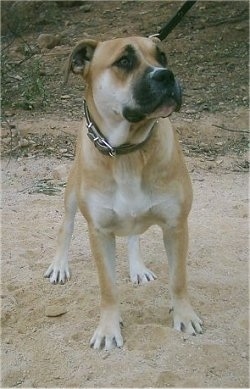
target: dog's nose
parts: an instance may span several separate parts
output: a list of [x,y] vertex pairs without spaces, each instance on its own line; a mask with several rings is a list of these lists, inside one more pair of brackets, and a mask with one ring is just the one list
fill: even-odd
[[174,85],[175,81],[174,75],[172,71],[167,69],[160,69],[158,70],[154,70],[151,74],[151,78],[155,81],[162,83],[169,86],[172,85]]

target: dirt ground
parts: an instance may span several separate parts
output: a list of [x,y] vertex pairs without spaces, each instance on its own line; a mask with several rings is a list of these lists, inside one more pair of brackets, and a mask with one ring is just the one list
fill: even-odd
[[[245,387],[249,387],[249,326],[248,209],[249,187],[247,142],[249,134],[248,101],[248,2],[198,2],[165,42],[171,67],[181,80],[184,90],[184,103],[181,111],[171,117],[179,136],[193,183],[194,201],[190,217],[190,240],[188,264],[189,290],[194,307],[204,321],[204,334],[195,337],[174,331],[169,313],[168,266],[159,229],[154,226],[142,236],[142,247],[146,263],[159,278],[143,286],[136,287],[130,284],[125,239],[117,239],[117,274],[124,327],[122,331],[125,342],[123,348],[109,351],[94,351],[89,346],[89,341],[98,322],[99,312],[99,291],[97,276],[88,241],[87,225],[78,213],[70,253],[72,277],[68,284],[53,286],[42,276],[54,256],[57,231],[63,214],[63,194],[68,170],[72,162],[76,132],[81,129],[83,87],[77,78],[71,77],[68,84],[63,87],[61,69],[73,45],[86,34],[94,38],[105,39],[112,36],[147,35],[155,32],[180,8],[181,2],[122,2],[84,2],[73,7],[61,7],[52,2],[40,2],[36,10],[38,17],[29,19],[30,27],[20,35],[10,32],[5,22],[2,28],[2,38],[8,55],[4,60],[7,69],[2,82],[2,178],[1,351],[1,387]],[[31,69],[36,59],[43,65],[41,75],[46,94],[42,103],[37,96],[27,96],[21,89],[27,66]],[[50,50],[38,50],[37,37],[42,33],[63,33],[60,45]],[[16,67],[7,67],[14,61],[22,61],[24,43],[36,48],[36,54]],[[8,2],[10,6],[2,10],[7,13],[12,11],[13,3]],[[15,7],[25,6],[25,2],[19,2]],[[14,75],[15,83],[7,83]]]

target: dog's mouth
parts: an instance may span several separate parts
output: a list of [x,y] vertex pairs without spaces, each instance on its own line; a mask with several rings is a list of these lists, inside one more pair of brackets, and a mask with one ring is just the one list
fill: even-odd
[[135,107],[125,106],[123,110],[123,117],[130,122],[138,122],[146,118],[151,118],[168,117],[175,111],[179,111],[182,103],[182,93],[180,84],[178,80],[174,78],[174,76],[172,72],[165,69],[159,70],[152,76],[148,73],[143,77],[139,83],[135,86],[134,93]]

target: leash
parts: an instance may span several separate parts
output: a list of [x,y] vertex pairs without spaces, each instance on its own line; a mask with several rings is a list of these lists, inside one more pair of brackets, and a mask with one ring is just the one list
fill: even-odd
[[153,35],[150,36],[152,37],[156,37],[162,41],[163,41],[183,18],[184,16],[188,11],[196,2],[197,1],[191,1],[187,0],[182,6],[169,22],[164,26],[161,28],[159,32]]

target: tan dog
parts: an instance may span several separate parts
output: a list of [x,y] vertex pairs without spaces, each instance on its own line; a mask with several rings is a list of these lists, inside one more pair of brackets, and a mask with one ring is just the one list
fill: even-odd
[[193,334],[202,332],[201,321],[194,311],[188,299],[186,275],[186,259],[188,243],[188,233],[187,218],[192,204],[192,190],[190,180],[176,135],[167,117],[181,106],[181,93],[179,85],[172,72],[167,66],[166,56],[152,38],[131,37],[99,42],[85,39],[76,46],[69,58],[67,73],[71,72],[82,75],[86,83],[85,124],[79,136],[74,164],[69,177],[65,195],[65,217],[59,232],[57,252],[53,262],[44,275],[50,278],[50,283],[63,283],[70,278],[68,263],[68,251],[74,224],[74,218],[78,207],[87,221],[92,252],[97,266],[101,293],[101,313],[100,322],[89,344],[98,350],[103,344],[106,350],[115,346],[121,347],[123,343],[120,327],[120,317],[115,278],[115,236],[128,236],[128,252],[131,281],[137,283],[144,283],[156,278],[153,272],[146,267],[140,254],[139,235],[155,223],[161,227],[170,268],[170,283],[174,328]]

